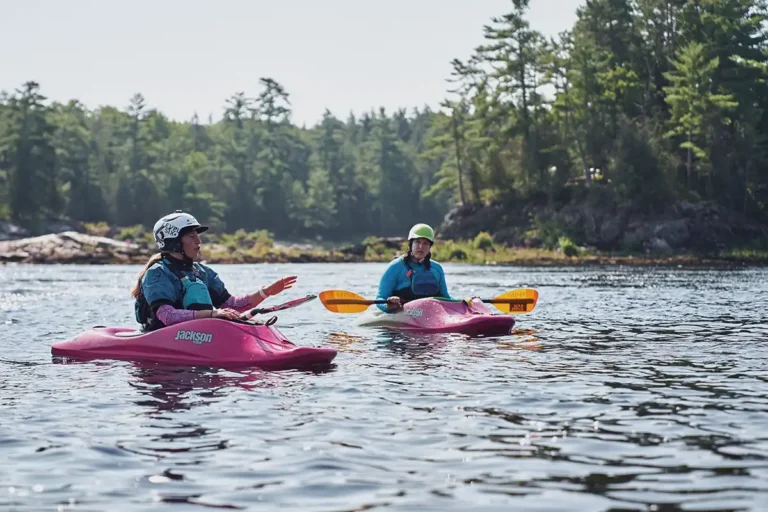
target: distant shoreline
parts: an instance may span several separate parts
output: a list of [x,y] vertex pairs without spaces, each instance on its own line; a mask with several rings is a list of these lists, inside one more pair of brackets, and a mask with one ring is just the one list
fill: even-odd
[[[768,252],[734,250],[714,255],[676,254],[601,254],[583,253],[568,256],[557,250],[505,247],[477,248],[468,242],[445,241],[438,245],[434,259],[443,263],[458,263],[494,266],[528,266],[532,267],[614,265],[619,266],[644,266],[711,267],[726,268],[768,265]],[[94,265],[125,264],[143,265],[156,251],[151,244],[117,240],[70,231],[11,241],[0,242],[0,264]],[[347,245],[332,250],[307,245],[295,246],[278,245],[245,247],[208,244],[203,248],[203,261],[208,264],[361,263],[388,262],[403,252],[404,240],[374,238],[357,245]]]

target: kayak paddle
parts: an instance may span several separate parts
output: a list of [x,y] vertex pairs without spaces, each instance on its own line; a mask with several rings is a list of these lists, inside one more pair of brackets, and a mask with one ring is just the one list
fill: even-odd
[[298,306],[312,300],[318,297],[315,295],[308,295],[301,298],[288,301],[284,303],[273,306],[262,308],[256,308],[252,309],[247,312],[242,314],[240,318],[242,320],[247,320],[258,314],[262,314],[275,312]]
[[[352,292],[343,290],[327,290],[320,293],[320,300],[327,310],[337,313],[360,313],[364,311],[371,305],[388,303],[383,299],[370,300]],[[485,303],[493,304],[496,308],[505,313],[529,313],[534,309],[538,299],[538,292],[534,289],[515,289],[491,299],[480,299]]]

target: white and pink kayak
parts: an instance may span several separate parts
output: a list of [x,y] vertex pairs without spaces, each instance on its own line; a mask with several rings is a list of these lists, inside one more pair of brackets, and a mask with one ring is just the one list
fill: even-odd
[[330,363],[337,355],[336,349],[297,346],[291,342],[274,326],[216,319],[198,319],[177,324],[150,332],[140,332],[131,328],[117,327],[95,327],[67,341],[53,344],[51,349],[52,355],[84,359],[111,359],[155,362],[186,365],[200,365],[226,368],[251,366],[267,369],[285,369]]
[[399,312],[391,313],[383,312],[377,308],[371,308],[358,318],[356,325],[361,326],[422,333],[459,333],[474,336],[498,336],[510,334],[515,324],[515,317],[493,311],[479,299],[475,298],[467,302],[426,298],[407,302]]

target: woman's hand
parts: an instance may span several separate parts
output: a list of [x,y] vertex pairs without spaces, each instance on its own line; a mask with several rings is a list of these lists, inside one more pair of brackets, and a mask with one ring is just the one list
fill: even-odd
[[291,288],[296,281],[298,276],[289,276],[280,279],[269,285],[263,288],[264,291],[267,296],[273,296],[278,294],[287,289]]
[[387,298],[387,308],[390,309],[396,309],[402,307],[402,301],[400,297],[394,296],[390,296],[392,297]]
[[211,318],[216,318],[232,320],[239,319],[240,313],[232,309],[227,308],[223,309],[213,309]]

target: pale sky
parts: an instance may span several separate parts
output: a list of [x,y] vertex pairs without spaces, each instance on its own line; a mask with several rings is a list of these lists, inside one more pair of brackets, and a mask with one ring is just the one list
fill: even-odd
[[[33,0],[0,0],[0,90],[12,91],[31,79],[40,83],[42,93],[56,102],[78,99],[92,109],[104,104],[124,108],[133,94],[142,92],[149,107],[157,108],[172,119],[187,120],[197,111],[202,122],[212,113],[214,121],[220,120],[226,98],[242,90],[250,97],[258,96],[260,77],[270,77],[281,83],[290,94],[295,124],[315,125],[327,108],[341,119],[383,106],[389,111],[427,105],[436,108],[445,95],[453,58],[467,58],[482,40],[482,28],[491,18],[511,11],[511,0]],[[573,26],[576,9],[584,0],[532,0],[527,20],[548,37]]]

